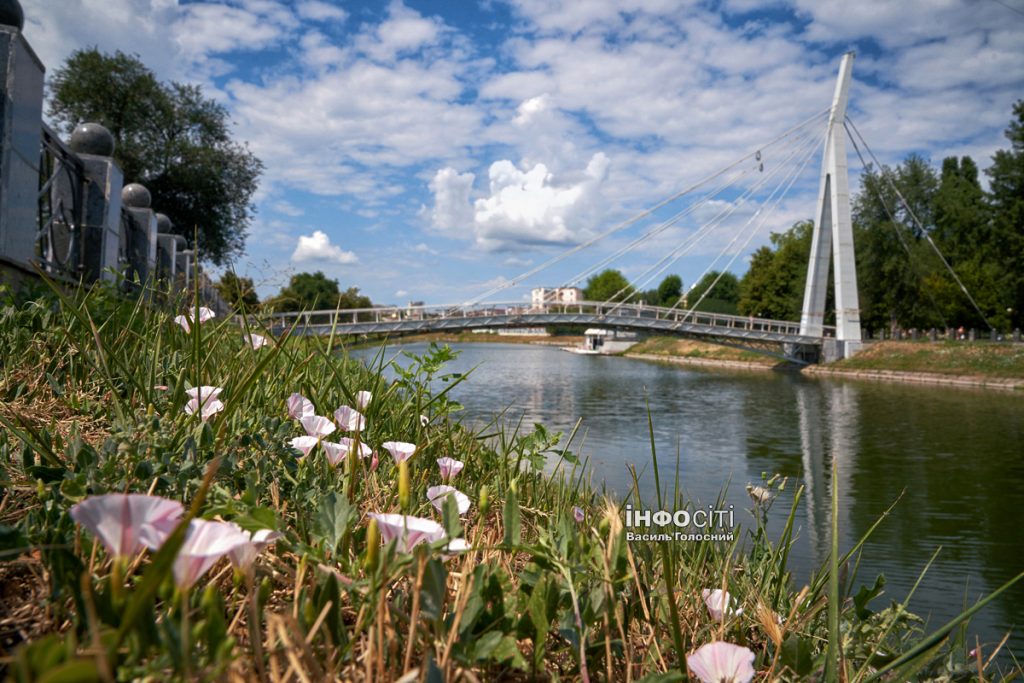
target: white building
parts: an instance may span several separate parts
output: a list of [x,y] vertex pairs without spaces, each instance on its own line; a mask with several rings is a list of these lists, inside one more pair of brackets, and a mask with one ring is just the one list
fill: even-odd
[[577,287],[561,287],[551,288],[542,287],[532,289],[531,298],[531,303],[532,307],[538,308],[547,303],[559,303],[570,304],[579,302],[583,300],[583,290]]

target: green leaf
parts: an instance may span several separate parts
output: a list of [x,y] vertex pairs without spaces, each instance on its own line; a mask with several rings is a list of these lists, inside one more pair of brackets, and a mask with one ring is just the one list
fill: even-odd
[[447,572],[442,562],[436,558],[427,561],[424,572],[420,598],[421,610],[426,617],[432,620],[439,619],[442,613],[446,590]]
[[0,559],[9,560],[25,552],[30,549],[28,541],[18,528],[0,524]]
[[813,649],[811,641],[796,634],[791,634],[782,641],[780,661],[782,665],[792,670],[799,676],[804,676],[810,673],[814,665],[813,660]]
[[313,521],[313,531],[314,539],[318,542],[326,542],[327,548],[331,555],[335,553],[346,533],[353,516],[353,509],[346,498],[336,492],[330,492],[321,502]]
[[37,679],[37,683],[89,683],[102,680],[94,658],[79,658],[48,671]]
[[503,515],[504,531],[504,537],[503,541],[506,546],[511,546],[518,545],[521,540],[521,526],[520,511],[518,495],[515,491],[509,490],[504,505]]
[[857,593],[853,598],[856,609],[856,615],[862,621],[866,620],[874,613],[866,607],[870,601],[881,594],[886,582],[884,575],[879,575],[876,579],[874,585],[870,590],[865,586],[861,586]]

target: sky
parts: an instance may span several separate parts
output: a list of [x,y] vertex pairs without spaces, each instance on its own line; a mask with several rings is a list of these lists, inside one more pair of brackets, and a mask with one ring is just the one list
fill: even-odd
[[[1014,102],[1024,97],[1024,0],[706,0],[408,0],[387,2],[327,0],[21,0],[26,16],[25,36],[51,72],[77,48],[134,53],[162,79],[194,83],[228,108],[236,140],[245,141],[265,165],[244,254],[232,264],[238,274],[253,278],[261,297],[274,295],[295,273],[321,271],[345,288],[356,286],[377,304],[457,303],[488,294],[492,301],[528,300],[530,287],[582,283],[596,264],[618,268],[641,288],[654,288],[667,273],[680,274],[687,288],[711,268],[743,273],[750,253],[776,233],[814,215],[825,123],[842,54],[855,51],[848,115],[880,162],[891,166],[916,153],[938,166],[946,155],[971,155],[983,170],[996,150],[1009,147],[1004,135]],[[862,165],[848,143],[851,191],[857,193]],[[696,185],[696,189],[633,222],[642,212]],[[529,276],[519,277],[558,256],[558,263]]]

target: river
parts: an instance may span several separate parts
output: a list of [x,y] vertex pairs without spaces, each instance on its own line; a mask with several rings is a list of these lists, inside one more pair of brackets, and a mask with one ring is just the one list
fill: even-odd
[[[870,539],[858,572],[858,583],[871,584],[878,573],[886,575],[885,593],[871,604],[875,610],[904,599],[935,549],[942,548],[908,607],[935,627],[956,615],[962,608],[1024,570],[1024,395],[957,388],[877,383],[833,378],[810,378],[788,372],[700,369],[622,358],[571,354],[552,347],[491,343],[451,345],[461,353],[448,370],[473,373],[451,393],[466,407],[460,418],[468,424],[484,424],[504,410],[508,421],[538,422],[568,434],[580,416],[584,420],[573,450],[588,458],[594,484],[623,495],[632,486],[627,463],[637,466],[645,499],[655,496],[646,413],[649,405],[663,482],[672,480],[678,453],[681,487],[696,504],[713,503],[723,489],[744,529],[753,524],[746,484],[760,484],[762,471],[790,477],[790,484],[770,510],[770,528],[779,529],[790,509],[796,482],[806,487],[796,520],[800,535],[789,564],[799,585],[827,560],[832,459],[837,460],[842,550],[849,549],[896,499],[900,501]],[[986,656],[1007,630],[1016,629],[1007,647],[1018,656],[1024,655],[1024,585],[1019,584],[974,616],[969,633],[987,643]],[[388,358],[402,351],[423,353],[425,344],[388,348]],[[354,353],[369,358],[374,350]]]

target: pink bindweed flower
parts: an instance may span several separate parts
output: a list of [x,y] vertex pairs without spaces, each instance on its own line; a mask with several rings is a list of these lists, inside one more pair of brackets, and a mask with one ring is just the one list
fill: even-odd
[[443,481],[447,482],[464,469],[464,463],[458,460],[448,457],[437,458],[437,463],[440,469],[440,474]]
[[190,396],[190,400],[184,406],[185,413],[191,415],[199,413],[201,420],[205,422],[211,417],[225,408],[224,404],[218,398],[223,389],[219,387],[203,385],[198,387],[193,387],[186,390],[186,394]]
[[79,524],[86,528],[101,541],[112,556],[132,556],[144,546],[140,537],[144,529],[150,529],[146,533],[152,538],[166,539],[178,523],[184,511],[181,503],[155,496],[136,494],[117,494],[91,496],[70,508],[71,517]]
[[703,589],[702,594],[706,607],[714,620],[721,622],[727,616],[737,616],[742,614],[742,608],[734,608],[735,601],[728,592],[720,589]]
[[450,486],[444,485],[428,487],[426,494],[428,500],[440,513],[443,509],[446,498],[450,495],[454,496],[456,500],[459,515],[464,515],[469,509],[471,504],[469,499],[465,494]]
[[755,654],[748,648],[721,641],[717,641],[706,644],[687,656],[687,664],[691,671],[704,683],[749,683],[755,674],[753,666]]
[[304,417],[315,415],[315,410],[312,402],[307,399],[299,393],[292,393],[287,400],[288,413],[291,418],[298,420]]
[[334,423],[328,418],[322,416],[313,415],[300,418],[300,422],[305,430],[307,435],[320,438],[332,434],[336,429]]
[[381,444],[382,447],[390,452],[396,464],[396,465],[411,458],[417,448],[415,444],[403,442],[389,441]]
[[[354,440],[348,437],[341,437],[337,443],[333,442],[322,441],[321,444],[328,460],[332,466],[336,466],[347,457],[355,442]],[[364,443],[359,442],[359,456],[364,459],[373,455],[372,449]]]
[[369,467],[369,472],[374,472],[378,469],[379,463],[379,456],[376,450],[373,450],[371,454],[371,461]]
[[582,523],[585,519],[585,514],[584,510],[580,507],[574,505],[573,512],[573,517],[577,523]]
[[372,400],[372,393],[367,391],[358,391],[355,397],[355,403],[358,409],[361,411],[365,410],[369,405]]
[[266,337],[258,334],[244,334],[243,337],[244,341],[254,350],[260,349],[268,344]]
[[[249,541],[238,545],[233,550],[229,551],[229,559],[234,566],[245,572],[249,570],[258,555],[268,546],[284,536],[281,532],[265,529],[261,529],[249,534]],[[236,524],[230,523],[242,533],[247,533]]]
[[377,521],[382,540],[386,544],[395,539],[397,551],[406,552],[422,542],[432,543],[446,538],[446,533],[443,527],[435,521],[419,517],[397,514],[370,513],[369,516]]
[[[174,318],[174,322],[180,325],[186,333],[191,332],[191,326],[194,320],[194,310],[190,308],[185,315],[179,315]],[[205,322],[217,316],[214,311],[206,307],[200,307],[199,312],[199,323]]]
[[334,411],[334,417],[340,429],[347,432],[362,431],[365,427],[365,418],[361,413],[349,406],[343,406]]
[[[200,519],[193,519],[189,524],[184,541],[176,557],[173,567],[175,582],[179,588],[189,588],[207,571],[223,557],[242,545],[249,544],[251,540],[250,536],[233,523]],[[143,533],[142,542],[154,550],[160,547],[166,539]]]
[[291,439],[289,443],[291,447],[301,451],[303,457],[308,456],[311,451],[319,442],[319,438],[312,436],[301,436]]

